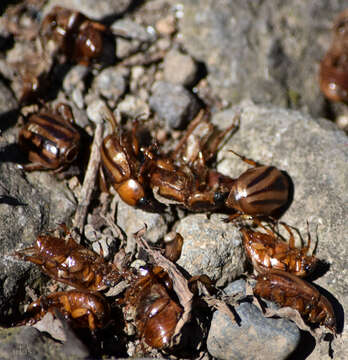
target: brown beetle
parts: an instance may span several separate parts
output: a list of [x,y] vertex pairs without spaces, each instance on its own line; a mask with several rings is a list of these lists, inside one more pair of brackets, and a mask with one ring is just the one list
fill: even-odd
[[34,263],[40,266],[42,270],[54,279],[72,286],[79,289],[93,291],[99,291],[113,285],[119,281],[121,275],[114,265],[105,261],[103,257],[79,244],[70,236],[66,239],[49,235],[39,235],[34,246],[18,251],[15,254],[23,259]]
[[284,223],[281,223],[288,232],[290,236],[288,242],[283,240],[272,230],[263,226],[261,222],[257,219],[254,219],[257,225],[266,231],[266,233],[253,230],[244,226],[241,231],[243,239],[243,244],[247,255],[254,267],[259,272],[264,272],[270,269],[276,269],[286,271],[298,276],[303,277],[307,275],[313,270],[317,263],[317,258],[312,255],[307,255],[310,245],[311,239],[309,231],[307,245],[299,249],[295,247],[295,238],[289,226]]
[[21,130],[19,134],[19,144],[23,150],[27,152],[30,163],[23,166],[26,171],[43,170],[54,170],[57,172],[65,168],[75,160],[78,154],[80,147],[80,136],[79,132],[73,125],[74,118],[70,106],[59,102],[54,112],[45,110],[30,116],[28,121]]
[[58,52],[63,54],[70,60],[86,66],[93,61],[99,60],[103,53],[106,41],[110,34],[108,28],[99,22],[93,21],[81,13],[77,11],[58,6],[56,6],[44,17],[40,31],[41,37],[43,42],[53,41],[57,48]]
[[136,313],[135,319],[138,335],[142,339],[150,346],[154,348],[163,349],[169,347],[177,324],[182,314],[183,310],[170,295],[172,292],[172,283],[167,273],[160,267],[157,266],[151,269],[140,269],[140,274],[136,280],[127,291],[125,297],[127,304],[135,307]]
[[311,323],[324,325],[334,333],[336,332],[336,321],[334,312],[331,304],[314,286],[294,275],[284,271],[273,269],[265,273],[260,274],[257,278],[257,282],[253,292],[260,297],[276,302],[279,305],[283,307],[287,306],[299,311],[302,316]]
[[57,310],[63,315],[66,320],[73,320],[72,324],[74,327],[87,328],[94,332],[97,328],[103,328],[110,319],[110,307],[104,297],[99,293],[91,293],[74,290],[69,291],[52,293],[46,296],[42,296],[37,300],[30,304],[25,313],[25,319],[15,325],[22,325],[27,324],[32,325],[41,320],[46,313],[50,312],[54,315],[55,310]]
[[[205,117],[200,113],[190,126],[174,151],[168,154],[161,154],[155,145],[140,148],[137,136],[137,122],[131,133],[119,134],[114,117],[110,115],[110,120],[113,125],[113,133],[104,139],[101,149],[102,172],[126,203],[151,211],[158,211],[154,204],[151,192],[155,193],[155,198],[162,202],[169,199],[191,211],[212,211],[231,208],[236,212],[230,220],[241,214],[267,216],[271,215],[287,203],[289,196],[289,180],[280,170],[270,166],[262,166],[253,161],[241,156],[242,160],[255,167],[244,172],[239,178],[234,179],[209,168],[207,163],[213,158],[218,148],[219,144],[227,133],[236,127],[236,117],[230,127],[223,131],[218,131],[208,123]],[[197,136],[196,129],[200,129],[202,139]]]
[[348,11],[347,9],[341,12],[335,21],[333,28],[333,39],[331,47],[326,54],[320,64],[319,81],[321,90],[328,99],[332,101],[348,101]]
[[142,209],[148,211],[161,211],[164,207],[154,199],[144,175],[147,170],[148,163],[140,150],[139,142],[137,135],[139,124],[137,120],[134,121],[132,131],[128,131],[121,133],[116,123],[116,119],[109,109],[105,115],[112,125],[112,133],[104,138],[100,149],[101,157],[100,179],[103,191],[107,191],[107,184],[111,184],[125,203]]
[[[206,131],[202,131],[204,138],[200,141],[194,138],[192,147],[188,141],[196,128],[200,125],[200,121],[205,121],[203,117],[198,117],[190,127],[171,156],[166,158],[157,159],[153,168],[149,173],[151,187],[155,189],[160,196],[177,201],[190,211],[213,211],[217,209],[229,208],[238,212],[229,218],[231,220],[242,214],[254,216],[267,216],[272,215],[278,210],[287,204],[289,197],[289,180],[281,171],[272,166],[262,166],[256,162],[234,153],[244,161],[255,167],[246,171],[236,179],[224,175],[208,167],[207,162],[214,157],[220,143],[227,131],[215,132],[215,136],[207,135]],[[236,127],[234,120],[228,131]],[[181,158],[177,159],[178,154],[183,154]]]
[[[236,209],[240,214],[244,214],[254,216],[269,216],[289,202],[289,181],[282,171],[272,166],[263,166],[252,160],[238,154],[229,150],[238,156],[245,162],[255,167],[247,170],[243,173],[233,182],[230,192],[226,201],[226,207]],[[230,216],[231,220],[239,215],[238,214]]]
[[145,153],[152,161],[153,165],[148,175],[150,184],[155,193],[167,199],[173,200],[190,211],[213,211],[223,207],[231,185],[233,183],[233,179],[209,168],[208,163],[212,160],[215,155],[219,145],[227,133],[231,132],[236,127],[240,116],[234,118],[231,125],[223,131],[219,130],[208,121],[208,113],[202,110],[189,126],[186,132],[172,153],[162,155]]

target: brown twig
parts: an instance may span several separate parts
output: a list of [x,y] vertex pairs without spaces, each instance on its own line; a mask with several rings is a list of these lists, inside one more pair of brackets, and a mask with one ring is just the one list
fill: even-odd
[[104,125],[103,123],[97,123],[94,135],[90,158],[84,180],[80,194],[78,206],[75,214],[74,221],[74,225],[78,230],[80,234],[82,234],[87,213],[95,183],[100,163],[100,147],[103,139]]

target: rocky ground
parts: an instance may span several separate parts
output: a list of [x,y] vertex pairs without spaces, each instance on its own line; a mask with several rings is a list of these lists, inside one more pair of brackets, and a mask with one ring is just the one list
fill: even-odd
[[[254,304],[245,301],[234,307],[241,321],[239,327],[221,310],[212,310],[210,326],[199,350],[185,357],[227,359],[345,359],[348,341],[345,313],[348,307],[346,220],[347,216],[348,143],[347,138],[348,108],[346,104],[331,104],[320,92],[318,81],[319,62],[330,44],[332,21],[344,7],[344,1],[302,1],[188,0],[58,1],[30,0],[22,2],[15,2],[3,7],[0,24],[0,320],[9,318],[29,300],[29,293],[41,294],[58,286],[35,267],[20,261],[11,255],[15,250],[31,245],[39,233],[63,223],[71,225],[79,200],[83,176],[76,175],[64,180],[48,172],[26,173],[16,165],[24,159],[16,144],[24,110],[18,102],[21,90],[18,64],[31,54],[35,41],[35,32],[43,16],[56,4],[78,9],[90,17],[108,24],[115,35],[116,63],[106,66],[63,65],[57,72],[48,102],[66,101],[72,106],[76,122],[85,134],[86,142],[91,141],[96,124],[100,123],[100,109],[104,104],[130,118],[142,115],[153,136],[161,143],[173,144],[203,105],[208,106],[212,114],[212,122],[221,128],[226,128],[237,113],[241,114],[240,127],[218,153],[217,170],[236,178],[248,167],[228,150],[231,149],[264,164],[271,164],[285,171],[291,178],[293,185],[293,201],[281,219],[306,234],[308,220],[313,238],[318,240],[317,256],[328,264],[312,278],[333,304],[337,319],[338,335],[333,341],[316,342],[312,336],[287,319],[265,318]],[[95,190],[84,230],[87,244],[98,251],[101,245],[109,258],[124,240],[128,251],[134,248],[133,234],[146,223],[148,228],[145,236],[150,243],[159,247],[164,236],[173,229],[184,237],[184,246],[178,264],[192,276],[206,273],[229,296],[245,293],[246,264],[239,231],[233,223],[223,223],[224,214],[194,214],[177,209],[164,215],[143,212],[127,205],[115,195],[108,209],[120,231],[117,238],[109,225],[97,218],[104,198]],[[0,329],[0,357],[5,359],[86,358],[92,354],[91,346],[70,331],[66,341],[60,342],[32,327],[4,328]],[[103,356],[112,358],[144,356],[131,341],[105,332]],[[152,357],[167,357],[159,352],[151,352]]]

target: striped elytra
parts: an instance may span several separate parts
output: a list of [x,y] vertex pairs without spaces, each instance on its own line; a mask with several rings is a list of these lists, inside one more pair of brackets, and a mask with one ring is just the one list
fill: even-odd
[[112,133],[104,138],[100,148],[101,159],[100,176],[100,184],[102,191],[108,192],[111,185],[114,188],[124,202],[131,206],[135,206],[149,212],[158,212],[163,211],[163,206],[155,200],[149,190],[149,186],[145,180],[147,173],[146,163],[143,154],[140,150],[139,139],[138,120],[134,121],[131,131],[123,131],[118,127],[116,119],[113,113],[107,107],[104,116],[111,123],[112,129]]
[[113,184],[118,184],[127,179],[131,176],[131,170],[127,156],[123,150],[119,140],[115,134],[109,135],[103,140],[100,153],[101,153],[101,160],[103,167],[104,171],[106,171],[108,176]]
[[103,54],[104,46],[110,37],[108,28],[100,22],[93,21],[80,12],[59,6],[55,6],[45,17],[42,22],[40,30],[41,41],[45,43],[50,41],[54,43],[57,51],[63,54],[70,60],[85,66],[100,59]]
[[[101,148],[101,158],[102,170],[106,178],[106,181],[110,183],[118,193],[123,201],[132,206],[137,206],[145,196],[145,191],[142,184],[138,180],[136,175],[138,163],[136,156],[129,144],[124,143],[123,139],[119,139],[116,133],[107,136],[103,141]],[[123,143],[121,146],[121,140]]]
[[76,159],[80,148],[80,136],[79,132],[73,125],[73,117],[71,109],[68,105],[59,103],[53,113],[46,110],[30,116],[28,122],[21,130],[19,134],[19,145],[28,155],[29,164],[24,165],[24,169],[27,171],[51,169],[57,171],[64,168]]
[[272,166],[257,166],[246,171],[237,178],[232,186],[232,188],[226,201],[226,205],[244,214],[265,216],[270,215],[275,211],[283,206],[287,203],[289,196],[289,182],[285,175],[279,170]]

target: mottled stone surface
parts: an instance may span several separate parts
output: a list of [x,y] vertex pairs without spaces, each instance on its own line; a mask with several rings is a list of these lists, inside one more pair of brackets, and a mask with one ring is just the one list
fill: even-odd
[[112,16],[118,15],[122,13],[132,4],[133,0],[119,0],[115,1],[111,0],[104,0],[100,1],[88,0],[80,1],[82,0],[50,0],[47,4],[45,8],[45,13],[49,12],[54,6],[61,6],[66,7],[70,9],[75,9],[83,13],[87,16],[93,19],[101,19],[107,16],[114,15]]
[[182,219],[178,224],[176,231],[180,233],[184,239],[184,243],[181,256],[177,263],[181,266],[193,276],[197,275],[206,274],[220,286],[240,275],[244,269],[244,263],[245,257],[242,247],[240,234],[238,230],[234,225],[224,223],[223,220],[226,216],[213,214],[209,219],[206,214],[193,214]]
[[191,92],[185,89],[183,86],[162,81],[158,81],[153,85],[152,92],[149,103],[151,107],[159,116],[161,118],[165,119],[169,126],[175,129],[184,127],[190,120],[192,120],[197,113],[199,108],[198,102]]
[[89,353],[79,340],[75,337],[74,333],[70,333],[69,339],[65,344],[61,344],[48,337],[44,337],[40,331],[32,327],[24,326],[10,329],[0,329],[0,358],[6,360],[16,359],[17,360],[42,360],[50,358],[53,359],[84,359],[88,357]]
[[120,200],[117,207],[116,218],[117,223],[131,241],[133,237],[134,233],[144,228],[145,224],[147,227],[147,231],[144,237],[151,242],[155,243],[164,237],[168,230],[168,226],[167,222],[172,219],[171,215],[167,216],[156,213],[152,213],[146,212],[140,209],[137,209],[126,204]]
[[[240,360],[253,359],[286,359],[294,350],[298,344],[300,339],[300,333],[295,324],[288,320],[282,319],[265,318],[261,312],[255,305],[246,302],[233,307],[239,318],[237,323],[232,321],[228,315],[220,311],[214,313],[207,341],[208,350],[211,355],[219,359],[236,359]],[[226,294],[230,296],[229,289],[232,282],[225,290]]]
[[198,69],[196,64],[192,58],[192,57],[177,50],[173,49],[167,53],[164,59],[163,65],[164,79],[169,82],[185,86],[189,86],[193,84],[196,78]]
[[101,71],[99,75],[95,77],[92,87],[92,89],[98,93],[103,97],[108,100],[112,101],[113,106],[117,102],[124,93],[128,84],[127,79],[129,72],[124,68],[116,68],[110,67]]
[[325,115],[325,101],[319,90],[317,76],[319,62],[330,44],[330,31],[334,17],[347,6],[346,1],[323,1],[312,0],[304,2],[300,0],[286,1],[249,1],[183,0],[182,17],[179,22],[179,29],[183,46],[193,56],[206,65],[208,72],[207,78],[211,85],[213,92],[225,100],[234,104],[245,98],[249,98],[258,103],[271,102],[276,105],[287,106],[308,110],[315,115]]

